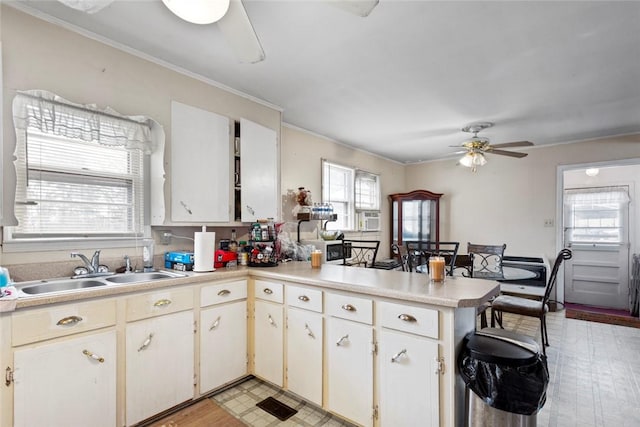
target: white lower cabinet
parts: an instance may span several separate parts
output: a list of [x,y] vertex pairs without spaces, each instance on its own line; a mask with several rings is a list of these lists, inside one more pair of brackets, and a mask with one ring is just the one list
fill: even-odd
[[247,375],[247,325],[246,280],[210,286],[202,289],[201,294],[201,304],[215,303],[215,305],[201,309],[200,320],[200,393],[202,394]]
[[284,340],[284,310],[282,304],[267,301],[255,300],[254,329],[255,333],[254,340],[254,371],[255,375],[272,383],[281,387],[283,386]]
[[373,422],[373,328],[369,325],[333,317],[329,317],[327,333],[328,409],[352,421],[365,426],[371,426]]
[[383,329],[379,335],[379,417],[381,426],[439,426],[439,373],[436,372],[438,352],[438,344],[422,337]]
[[288,320],[287,325],[287,386],[289,390],[317,405],[322,406],[323,332],[323,321],[322,314],[289,307],[287,311]]
[[53,427],[81,426],[112,427],[116,425],[116,333],[113,330],[55,342],[18,349],[14,352],[14,426],[19,427],[46,426]]
[[437,427],[440,423],[439,408],[440,404],[439,395],[440,376],[439,365],[439,345],[437,339],[439,335],[439,315],[438,310],[428,308],[385,302],[381,302],[377,304],[378,323],[380,330],[378,337],[379,417],[381,426],[419,425]]
[[194,326],[193,311],[183,311],[129,323],[126,327],[126,424],[131,425],[194,397]]

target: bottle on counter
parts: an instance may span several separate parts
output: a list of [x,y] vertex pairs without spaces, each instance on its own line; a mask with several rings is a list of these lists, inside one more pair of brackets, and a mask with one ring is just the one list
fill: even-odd
[[229,244],[229,250],[232,252],[238,252],[238,244],[237,240],[236,231],[237,230],[233,229],[231,231],[231,238]]

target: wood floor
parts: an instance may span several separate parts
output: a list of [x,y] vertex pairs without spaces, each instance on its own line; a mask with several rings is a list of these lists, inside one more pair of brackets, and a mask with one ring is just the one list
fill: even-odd
[[176,413],[170,415],[160,420],[148,425],[147,427],[245,427],[245,424],[226,412],[210,399],[204,399]]

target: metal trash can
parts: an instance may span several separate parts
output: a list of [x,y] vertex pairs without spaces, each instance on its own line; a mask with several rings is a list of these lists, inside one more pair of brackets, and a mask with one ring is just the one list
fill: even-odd
[[545,403],[549,376],[546,358],[535,341],[529,337],[506,330],[495,328],[486,328],[466,335],[458,363],[460,373],[466,385],[465,394],[466,398],[465,425],[474,427],[487,426],[515,427],[536,426],[538,412]]

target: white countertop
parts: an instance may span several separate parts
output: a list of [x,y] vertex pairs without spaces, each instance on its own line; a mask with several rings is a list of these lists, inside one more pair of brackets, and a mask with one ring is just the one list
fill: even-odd
[[100,297],[114,296],[126,293],[145,291],[189,284],[195,284],[209,281],[239,278],[250,276],[258,278],[291,282],[330,289],[361,293],[362,294],[448,307],[477,307],[500,293],[500,284],[496,281],[458,277],[447,277],[444,283],[437,284],[429,283],[427,275],[423,274],[325,264],[319,269],[312,269],[309,262],[291,262],[268,268],[251,268],[241,267],[229,269],[224,268],[208,273],[189,273],[189,277],[168,279],[132,284],[117,284],[74,291],[39,295],[17,299],[16,309]]

